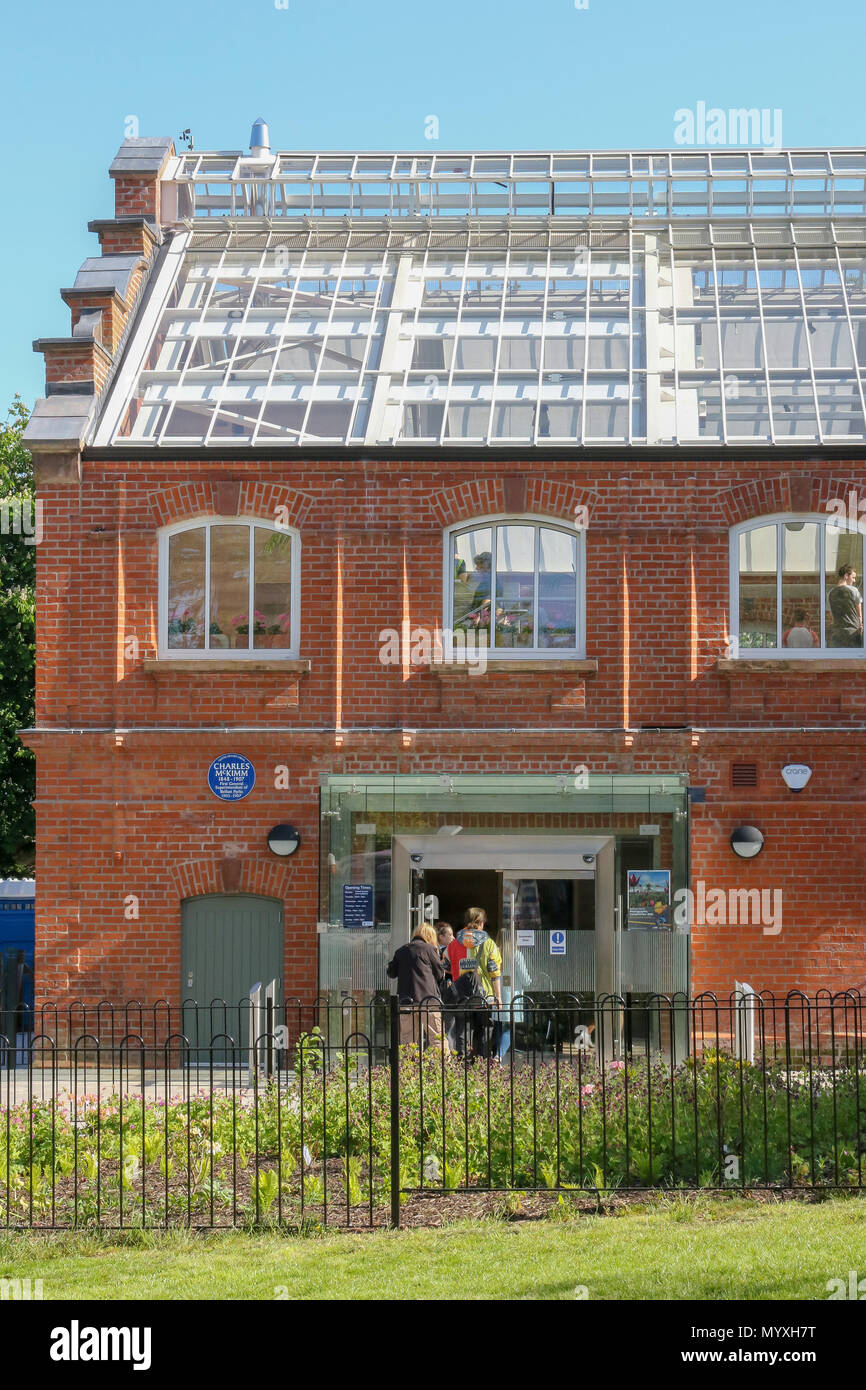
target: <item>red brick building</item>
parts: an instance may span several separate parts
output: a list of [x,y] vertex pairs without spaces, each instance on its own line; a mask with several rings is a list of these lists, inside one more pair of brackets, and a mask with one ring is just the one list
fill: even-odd
[[[69,338],[41,340],[48,389],[29,426],[39,498],[37,726],[22,735],[37,754],[37,981],[41,998],[239,997],[259,978],[279,976],[286,996],[383,987],[383,960],[426,906],[453,921],[471,902],[486,905],[494,933],[520,931],[534,989],[626,992],[865,987],[866,667],[863,648],[861,499],[866,499],[866,192],[863,151],[518,155],[272,155],[259,126],[251,155],[177,153],[169,140],[126,140],[112,168],[116,215],[90,224],[101,245],[63,296],[72,313]],[[760,853],[741,859],[730,841],[743,825],[761,831]],[[268,833],[287,824],[297,833],[294,853],[274,853]],[[800,791],[782,777],[791,763],[812,770]]]

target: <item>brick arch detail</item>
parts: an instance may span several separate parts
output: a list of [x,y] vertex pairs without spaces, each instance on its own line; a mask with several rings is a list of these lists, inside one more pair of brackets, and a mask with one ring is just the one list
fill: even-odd
[[[226,861],[222,856],[202,856],[198,858],[171,865],[171,875],[179,901],[206,895],[252,894],[284,901],[288,895],[293,875],[292,861],[265,860],[257,856]],[[235,873],[239,870],[237,885],[226,888],[221,868],[225,863],[230,863]]]
[[[310,511],[312,499],[309,495],[281,485],[262,481],[226,482],[201,480],[190,484],[178,484],[150,494],[149,502],[155,525],[160,528],[201,515],[234,515],[271,521],[285,519],[278,509],[285,508],[287,525],[300,527]],[[226,494],[232,498],[226,510]]]
[[780,475],[775,477],[757,479],[739,488],[728,488],[719,493],[720,509],[726,525],[731,526],[768,515],[793,510],[788,475]]
[[[490,515],[506,514],[510,510],[506,502],[506,479],[501,478],[477,479],[452,487],[445,487],[430,497],[431,508],[436,519],[443,528],[455,524]],[[526,480],[524,505],[519,511],[569,522],[574,520],[577,508],[582,505],[588,508],[591,516],[597,495],[594,491],[561,480],[530,476]]]
[[789,511],[815,514],[830,513],[830,502],[841,502],[848,506],[849,491],[856,492],[858,501],[866,496],[866,478],[861,468],[860,477],[831,475],[827,476],[786,475],[760,480],[736,489],[730,489],[720,494],[720,504],[728,525],[732,526],[747,520],[756,520],[765,515]]

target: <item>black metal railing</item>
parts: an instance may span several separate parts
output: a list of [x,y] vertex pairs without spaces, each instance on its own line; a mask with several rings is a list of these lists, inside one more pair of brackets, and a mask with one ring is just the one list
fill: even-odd
[[399,1224],[408,1203],[496,1192],[630,1192],[657,1189],[752,1190],[863,1189],[866,1154],[866,1070],[863,1002],[857,992],[727,997],[527,995],[502,1008],[405,1005],[391,996],[284,1001],[263,1019],[248,1001],[42,1004],[35,1010],[0,1016],[0,1227],[44,1229],[129,1226],[348,1225]]

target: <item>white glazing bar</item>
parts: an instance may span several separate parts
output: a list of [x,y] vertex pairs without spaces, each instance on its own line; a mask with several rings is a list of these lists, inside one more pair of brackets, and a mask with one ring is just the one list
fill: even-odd
[[[262,407],[256,420],[255,428],[252,434],[252,443],[260,443],[260,431],[265,409],[273,387],[273,381],[284,346],[287,325],[289,321],[292,306],[299,277],[297,275],[289,295],[289,302],[284,313],[283,322],[277,330],[271,364],[266,385],[263,394]],[[277,266],[277,251],[283,248],[273,248],[271,244],[273,233],[269,233],[267,251],[274,251],[274,262]],[[290,263],[287,252],[286,268],[287,272],[287,280]]]
[[453,387],[454,376],[461,341],[460,336],[463,318],[463,311],[466,299],[466,289],[471,248],[468,242],[463,255],[460,286],[453,329],[454,334],[452,356],[446,379],[443,408],[438,443],[442,443],[448,436],[448,425]]
[[380,315],[383,287],[390,282],[390,265],[387,251],[383,251],[379,263],[376,289],[367,328],[355,395],[346,431],[346,441],[353,439],[356,419],[366,393],[372,403],[373,382],[368,380],[371,349]]
[[[215,423],[223,409],[227,389],[230,387],[233,373],[241,341],[247,333],[249,316],[255,297],[261,271],[267,260],[267,246],[259,257],[259,264],[253,272],[252,279],[247,282],[247,297],[239,327],[234,339],[219,395],[212,417],[208,437],[205,442],[211,443]],[[256,427],[264,406],[263,400],[259,408],[259,412],[255,419]],[[256,428],[248,429],[244,426],[245,433],[252,437]],[[238,422],[242,424],[247,417],[242,417],[238,411]]]
[[[503,332],[505,319],[505,308],[508,298],[508,288],[512,253],[510,246],[506,252],[503,274],[502,294],[500,304],[499,328],[495,351],[494,365],[491,386],[491,394],[486,431],[483,437],[483,442],[488,442],[492,436],[493,420],[497,394],[498,380],[502,351]],[[491,606],[491,631],[493,623],[493,610]],[[470,252],[467,249],[467,264]]]
[[826,647],[826,609],[827,605],[826,586],[826,525],[819,525],[818,529],[819,539],[820,593],[820,623],[819,636],[820,646],[823,651]]
[[[672,229],[668,223],[667,232],[668,245],[666,250],[671,287],[671,311],[674,388],[674,437],[677,444],[681,443],[681,402],[679,372],[679,344],[677,320],[677,292],[676,269],[674,254]],[[661,264],[661,249],[659,255],[659,267]],[[631,388],[629,393],[631,402]]]
[[590,310],[592,279],[592,233],[588,230],[587,236],[585,274],[584,340],[583,348],[582,393],[580,412],[580,420],[579,443],[584,444],[587,438],[587,424],[586,419],[588,383],[588,366],[590,323]]
[[720,403],[722,422],[722,439],[726,444],[729,440],[729,433],[727,421],[725,379],[721,324],[720,301],[718,279],[718,265],[714,243],[711,244],[710,250],[711,254],[715,317],[718,349],[718,376],[720,395]]
[[[285,215],[297,215],[300,209],[289,206],[303,183],[309,188],[308,215],[332,213],[323,206],[325,184],[334,189],[346,184],[345,198],[337,197],[356,216],[383,211],[375,203],[369,204],[362,190],[364,183],[389,183],[392,217],[420,215],[420,187],[429,181],[429,200],[425,198],[427,215],[447,215],[453,207],[453,187],[462,173],[470,190],[480,181],[489,185],[484,196],[489,199],[501,187],[501,211],[504,217],[513,207],[516,184],[524,181],[549,184],[547,211],[557,216],[552,194],[556,180],[587,182],[591,215],[604,215],[604,185],[629,183],[628,201],[633,208],[635,179],[664,182],[667,216],[692,216],[690,189],[675,193],[674,180],[706,182],[709,207],[720,205],[716,194],[741,178],[743,183],[742,201],[748,217],[762,216],[767,181],[784,180],[786,202],[795,211],[795,180],[820,179],[824,186],[822,207],[839,207],[835,180],[861,177],[866,171],[866,153],[861,148],[842,151],[775,151],[743,150],[739,155],[723,151],[675,152],[677,168],[674,176],[670,151],[616,152],[520,152],[485,152],[484,156],[463,152],[422,157],[416,154],[276,155],[267,178],[237,178],[235,166],[246,162],[247,156],[207,154],[193,160],[184,156],[172,163],[166,182],[190,182],[198,216],[255,216],[256,200],[249,195],[255,187],[270,186],[269,206]],[[533,170],[515,169],[515,159],[538,166]],[[634,172],[636,159],[647,162],[647,174]],[[800,196],[808,204],[816,201],[808,189]],[[381,172],[387,160],[391,172]]]
[[775,647],[777,652],[781,650],[781,645],[783,629],[782,621],[783,577],[785,542],[785,525],[782,521],[776,524],[776,603],[777,607],[776,620],[776,636]]
[[823,444],[825,440],[825,435],[822,416],[820,408],[811,343],[811,329],[802,278],[801,268],[797,244],[794,240],[793,252],[796,269],[799,292],[804,324],[806,328],[804,339],[808,354],[810,378],[812,387],[818,434],[819,441]]
[[[399,422],[394,438],[404,437],[404,426],[406,417],[409,376],[412,367],[418,335],[418,322],[424,303],[427,280],[427,268],[430,251],[428,240],[420,266],[420,289],[413,307],[409,297],[408,310],[410,325],[407,329],[407,316],[400,304],[400,336],[409,331],[411,335],[397,391],[401,401]],[[418,275],[418,262],[410,254],[409,276]],[[394,394],[394,373],[391,379],[390,394]],[[434,399],[438,399],[438,382],[436,383]],[[440,425],[440,437],[444,426]],[[395,303],[392,296],[392,308]]]
[[752,254],[756,285],[761,338],[761,349],[763,360],[769,424],[770,438],[772,444],[776,444],[774,400],[771,387],[768,358],[769,358],[763,308],[763,295],[761,285],[761,275],[756,246],[752,246]]
[[534,542],[533,546],[534,562],[532,582],[533,582],[532,611],[532,638],[530,646],[534,649],[538,649],[540,645],[539,638],[538,614],[539,610],[539,593],[541,566],[541,527],[537,525],[534,528]]
[[185,272],[186,252],[191,234],[185,230],[173,238],[167,249],[165,259],[156,274],[155,282],[149,287],[150,297],[142,304],[139,320],[107,397],[102,416],[94,435],[94,442],[100,445],[123,442],[118,436],[127,409],[163,320],[164,307],[173,287]]
[[210,582],[211,566],[211,537],[212,529],[211,525],[205,525],[205,614],[204,619],[205,629],[204,633],[205,639],[205,650],[210,650],[211,646],[210,637],[210,626],[211,586]]
[[627,435],[630,446],[634,441],[634,335],[633,331],[634,311],[635,263],[635,239],[634,228],[630,225],[628,235],[628,253],[629,275],[628,306],[628,372],[629,388]]
[[[174,389],[174,402],[164,419],[157,444],[164,444],[165,433],[178,406],[195,350],[197,335],[193,332],[191,350],[187,353]],[[230,232],[221,253],[216,273],[211,276],[211,284],[202,297],[202,303],[197,322],[200,330],[206,322],[207,310],[222,272],[223,265],[231,243],[231,232]],[[202,430],[203,442],[206,442],[206,436],[213,421],[213,415]],[[184,265],[185,273],[197,262],[193,260]],[[188,273],[185,284],[189,284]]]
[[250,651],[255,647],[254,631],[255,627],[255,613],[254,592],[255,588],[254,575],[254,562],[255,556],[254,549],[255,527],[251,524],[248,529],[248,623],[247,646]]
[[[326,324],[323,331],[313,379],[309,389],[309,395],[299,437],[302,443],[307,436],[310,415],[317,396],[317,390],[323,361],[325,353],[325,346],[329,337],[340,284],[344,275],[348,252],[348,241],[342,252],[339,271],[334,280],[334,287],[331,297]],[[311,440],[321,437],[310,435]],[[324,274],[320,277],[324,281]]]
[[544,367],[546,344],[546,333],[548,318],[548,309],[549,289],[551,274],[551,249],[548,243],[541,323],[541,333],[539,341],[539,359],[536,380],[536,399],[533,420],[532,441],[533,445],[537,444],[539,437],[540,423],[543,406],[543,395]]
[[842,297],[852,350],[852,357],[864,421],[864,428],[866,428],[866,399],[864,399],[863,374],[859,360],[857,338],[854,327],[847,287],[840,256],[838,243],[834,247],[835,262],[840,284]]

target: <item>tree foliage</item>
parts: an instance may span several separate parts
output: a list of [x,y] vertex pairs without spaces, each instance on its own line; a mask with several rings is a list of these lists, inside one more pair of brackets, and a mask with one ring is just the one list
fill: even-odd
[[[34,486],[31,456],[21,440],[29,416],[23,401],[16,396],[0,429],[0,603],[0,877],[32,873],[35,821],[31,802],[35,793],[35,760],[32,752],[21,744],[16,730],[34,724],[35,639],[35,579],[36,551],[33,521]],[[14,524],[21,515],[27,518],[27,526]],[[18,504],[17,512],[4,505],[14,501]]]

